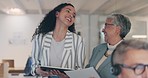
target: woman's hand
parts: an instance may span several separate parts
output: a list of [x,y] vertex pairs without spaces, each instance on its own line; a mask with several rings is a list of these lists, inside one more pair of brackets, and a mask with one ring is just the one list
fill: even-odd
[[48,77],[49,76],[53,74],[50,72],[44,71],[40,69],[42,68],[36,68],[36,73],[44,77]]
[[56,75],[60,77],[61,78],[69,78],[68,75],[65,74],[60,72],[61,71],[56,70],[52,70],[49,72],[41,70],[41,68],[36,68],[36,73],[44,77],[53,76],[51,75]]
[[68,75],[65,74],[60,72],[61,71],[56,70],[52,70],[51,73],[54,75],[56,75],[60,77],[61,78],[69,78]]

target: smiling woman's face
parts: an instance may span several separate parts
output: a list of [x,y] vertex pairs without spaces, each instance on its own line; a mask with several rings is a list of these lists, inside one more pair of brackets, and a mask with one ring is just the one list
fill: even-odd
[[62,22],[64,25],[69,26],[70,26],[74,23],[76,14],[75,8],[71,6],[66,6],[59,12],[57,12],[56,16],[58,21],[59,19],[61,23]]

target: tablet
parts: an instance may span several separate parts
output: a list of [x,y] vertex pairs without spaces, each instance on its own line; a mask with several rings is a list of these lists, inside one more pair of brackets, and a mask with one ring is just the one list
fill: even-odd
[[59,67],[47,66],[43,66],[39,67],[44,71],[46,71],[50,72],[52,70],[57,70],[63,73],[66,73],[63,71],[72,71],[74,69],[64,68]]

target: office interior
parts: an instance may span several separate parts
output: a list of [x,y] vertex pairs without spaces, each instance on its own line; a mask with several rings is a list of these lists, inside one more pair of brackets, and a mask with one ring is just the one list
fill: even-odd
[[83,37],[85,42],[86,56],[86,63],[87,63],[91,55],[93,48],[99,44],[104,42],[103,33],[101,32],[104,25],[105,20],[108,15],[114,13],[121,13],[127,15],[130,19],[132,23],[132,27],[130,32],[125,39],[133,39],[131,38],[142,40],[148,42],[148,0],[1,0],[0,3],[0,61],[1,63],[3,59],[14,59],[14,67],[19,67],[24,68],[28,57],[31,56],[32,44],[31,42],[33,33],[34,33],[37,26],[38,26],[45,15],[49,11],[59,4],[62,3],[67,2],[71,3],[75,6],[77,13],[75,25],[76,25],[76,31]]

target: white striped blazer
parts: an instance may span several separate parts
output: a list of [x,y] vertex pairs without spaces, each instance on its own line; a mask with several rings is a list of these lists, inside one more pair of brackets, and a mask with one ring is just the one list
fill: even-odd
[[[66,68],[78,69],[77,68],[77,67],[82,68],[84,67],[85,53],[84,44],[83,40],[81,36],[77,35],[76,34],[69,31],[67,31],[65,39],[64,48],[63,52],[62,57],[61,67]],[[42,34],[38,35],[35,36],[33,40],[32,58],[33,62],[32,67],[32,74],[35,75],[35,73],[34,72],[36,67],[41,66],[49,66],[50,64],[49,58],[50,52],[49,53],[51,45],[52,37],[53,32],[48,32],[50,33],[45,34],[43,38]]]

